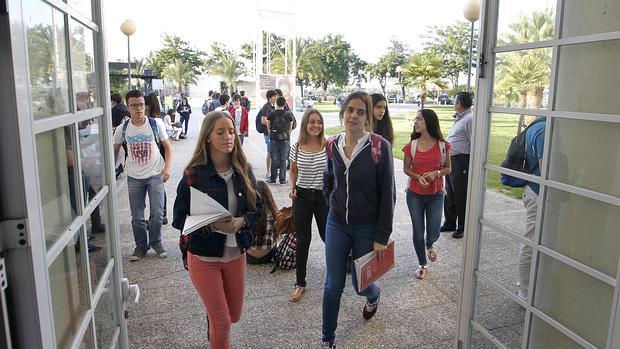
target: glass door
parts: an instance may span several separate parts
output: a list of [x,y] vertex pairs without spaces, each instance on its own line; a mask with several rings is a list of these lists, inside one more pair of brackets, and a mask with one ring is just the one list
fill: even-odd
[[[458,348],[620,348],[619,316],[620,192],[620,113],[612,101],[620,101],[620,91],[617,87],[620,73],[620,3],[612,1],[547,0],[527,1],[483,0],[474,130],[462,281],[459,307]],[[501,167],[511,139],[537,118],[546,120],[534,149],[540,152],[540,174],[528,174]],[[515,188],[502,185],[500,179],[503,174],[528,180],[532,185]]]
[[6,261],[9,279],[7,291],[12,302],[9,317],[14,347],[75,348],[127,348],[127,334],[121,278],[122,272],[117,224],[113,214],[115,206],[115,189],[107,60],[103,34],[100,1],[8,0],[10,32],[3,32],[3,47],[11,53],[13,85],[8,88],[8,109],[15,111],[4,115],[6,122],[17,127],[2,130],[2,137],[13,139],[11,158],[2,159],[3,168],[12,161],[18,168],[13,188],[3,182],[2,203],[11,202],[22,210],[11,215],[23,218],[27,225],[23,232],[24,246],[9,249]]

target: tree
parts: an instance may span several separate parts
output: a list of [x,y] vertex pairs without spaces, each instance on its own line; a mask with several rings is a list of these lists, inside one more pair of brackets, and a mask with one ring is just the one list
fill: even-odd
[[[448,26],[432,26],[426,36],[427,40],[424,45],[426,51],[431,53],[441,55],[443,62],[443,66],[444,76],[449,79],[453,88],[458,86],[458,81],[461,73],[466,73],[468,69],[469,55],[470,33],[471,32],[470,23],[462,21],[457,21],[456,23]],[[473,45],[471,64],[475,67],[475,58],[477,50],[477,29],[474,33],[472,45]]]
[[209,72],[210,74],[221,77],[222,79],[231,90],[234,91],[239,77],[245,73],[245,68],[243,63],[236,53],[227,49],[222,43],[213,43],[211,49],[212,53],[206,61],[205,70]]
[[192,48],[189,43],[174,35],[164,34],[163,43],[163,48],[148,56],[148,64],[152,67],[155,72],[163,72],[164,68],[175,62],[177,60],[186,64],[193,72],[195,76],[202,74],[204,66],[204,58],[207,54],[200,50]]
[[187,63],[179,59],[177,59],[167,66],[162,69],[161,74],[165,80],[170,81],[176,83],[179,91],[187,91],[187,86],[192,83],[196,83],[196,75],[192,67]]
[[403,98],[405,94],[404,88],[406,86],[403,75],[399,74],[396,70],[398,66],[404,67],[404,66],[409,58],[410,54],[408,47],[396,39],[392,39],[387,53],[379,58],[378,62],[375,64],[369,64],[367,70],[370,79],[377,79],[384,95],[387,82],[388,76],[399,78],[398,84],[401,86]]
[[385,96],[385,89],[387,82],[387,78],[389,67],[385,63],[380,60],[377,64],[370,64],[367,68],[369,75],[370,79],[376,78],[379,83],[383,93]]
[[343,87],[348,84],[350,69],[350,65],[353,58],[351,54],[351,45],[344,40],[342,35],[333,36],[330,34],[322,39],[314,43],[310,49],[315,51],[321,68],[313,78],[313,82],[316,87],[320,87],[326,92],[329,85],[333,84],[339,87]]
[[443,75],[443,61],[441,55],[426,53],[417,53],[412,56],[403,69],[402,73],[407,84],[411,84],[421,89],[421,106],[423,109],[428,93],[428,89],[429,85],[433,84],[441,88],[447,88],[447,86],[442,79]]
[[[320,70],[320,62],[314,50],[310,49],[314,44],[315,40],[308,38],[296,38],[295,56],[296,60],[296,82],[301,88],[301,95],[303,95],[304,86],[308,86]],[[284,69],[285,60],[284,52],[276,54],[272,61],[272,73],[284,74],[285,70]],[[287,64],[288,62],[287,72],[292,73],[293,69],[292,40],[287,40],[287,44],[290,49],[286,51],[288,53]]]

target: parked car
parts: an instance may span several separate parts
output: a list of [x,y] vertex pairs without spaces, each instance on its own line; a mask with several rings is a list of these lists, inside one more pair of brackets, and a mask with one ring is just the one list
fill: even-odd
[[403,103],[404,101],[402,96],[398,95],[388,95],[388,97],[387,98],[389,103]]
[[447,95],[439,95],[437,99],[438,104],[443,105],[453,105],[454,103],[454,101]]

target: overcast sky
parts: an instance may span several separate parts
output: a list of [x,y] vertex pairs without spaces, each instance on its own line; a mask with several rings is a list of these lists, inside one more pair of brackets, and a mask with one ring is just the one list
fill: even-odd
[[[259,26],[283,34],[295,31],[297,36],[319,38],[329,33],[342,34],[361,58],[373,63],[386,52],[390,39],[395,37],[413,49],[420,49],[428,26],[450,24],[463,19],[463,10],[466,0],[449,0],[433,1],[409,0],[376,1],[370,7],[367,2],[330,0],[287,1],[241,0],[226,2],[179,0],[104,0],[105,32],[108,45],[109,61],[126,60],[127,53],[126,38],[120,31],[120,24],[126,19],[131,19],[136,23],[137,31],[131,38],[132,58],[140,58],[160,48],[163,34],[168,33],[178,35],[196,48],[208,51],[212,42],[225,42],[228,48],[238,50],[241,44],[256,39]],[[554,7],[556,0],[501,1],[500,28],[515,20],[520,12]],[[294,13],[294,17],[262,11],[259,17],[259,9]]]

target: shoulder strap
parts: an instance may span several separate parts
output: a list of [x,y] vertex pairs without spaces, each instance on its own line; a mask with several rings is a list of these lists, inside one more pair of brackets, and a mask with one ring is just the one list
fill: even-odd
[[296,146],[296,149],[295,162],[298,163],[299,146],[299,142],[297,142],[295,146]]
[[411,141],[410,148],[411,146],[410,150],[412,159],[412,165],[413,167],[413,162],[415,158],[416,150],[417,152],[417,147],[418,139],[415,139]]
[[121,136],[121,143],[126,143],[126,132],[128,125],[128,124],[130,120],[128,120],[123,123],[123,124]]
[[160,142],[159,135],[158,127],[155,119],[151,117],[148,117],[148,120],[151,127],[152,131],[153,132],[156,144],[159,146]]
[[382,137],[374,133],[371,133],[371,153],[374,165],[375,164],[376,165],[380,162],[381,156],[381,141]]
[[333,158],[333,150],[332,146],[337,137],[337,135],[335,135],[330,137],[329,137],[326,142],[326,150],[329,161],[330,160]]
[[441,168],[443,168],[445,164],[446,158],[446,150],[445,141],[439,141],[440,152],[441,156],[441,160],[440,164]]

